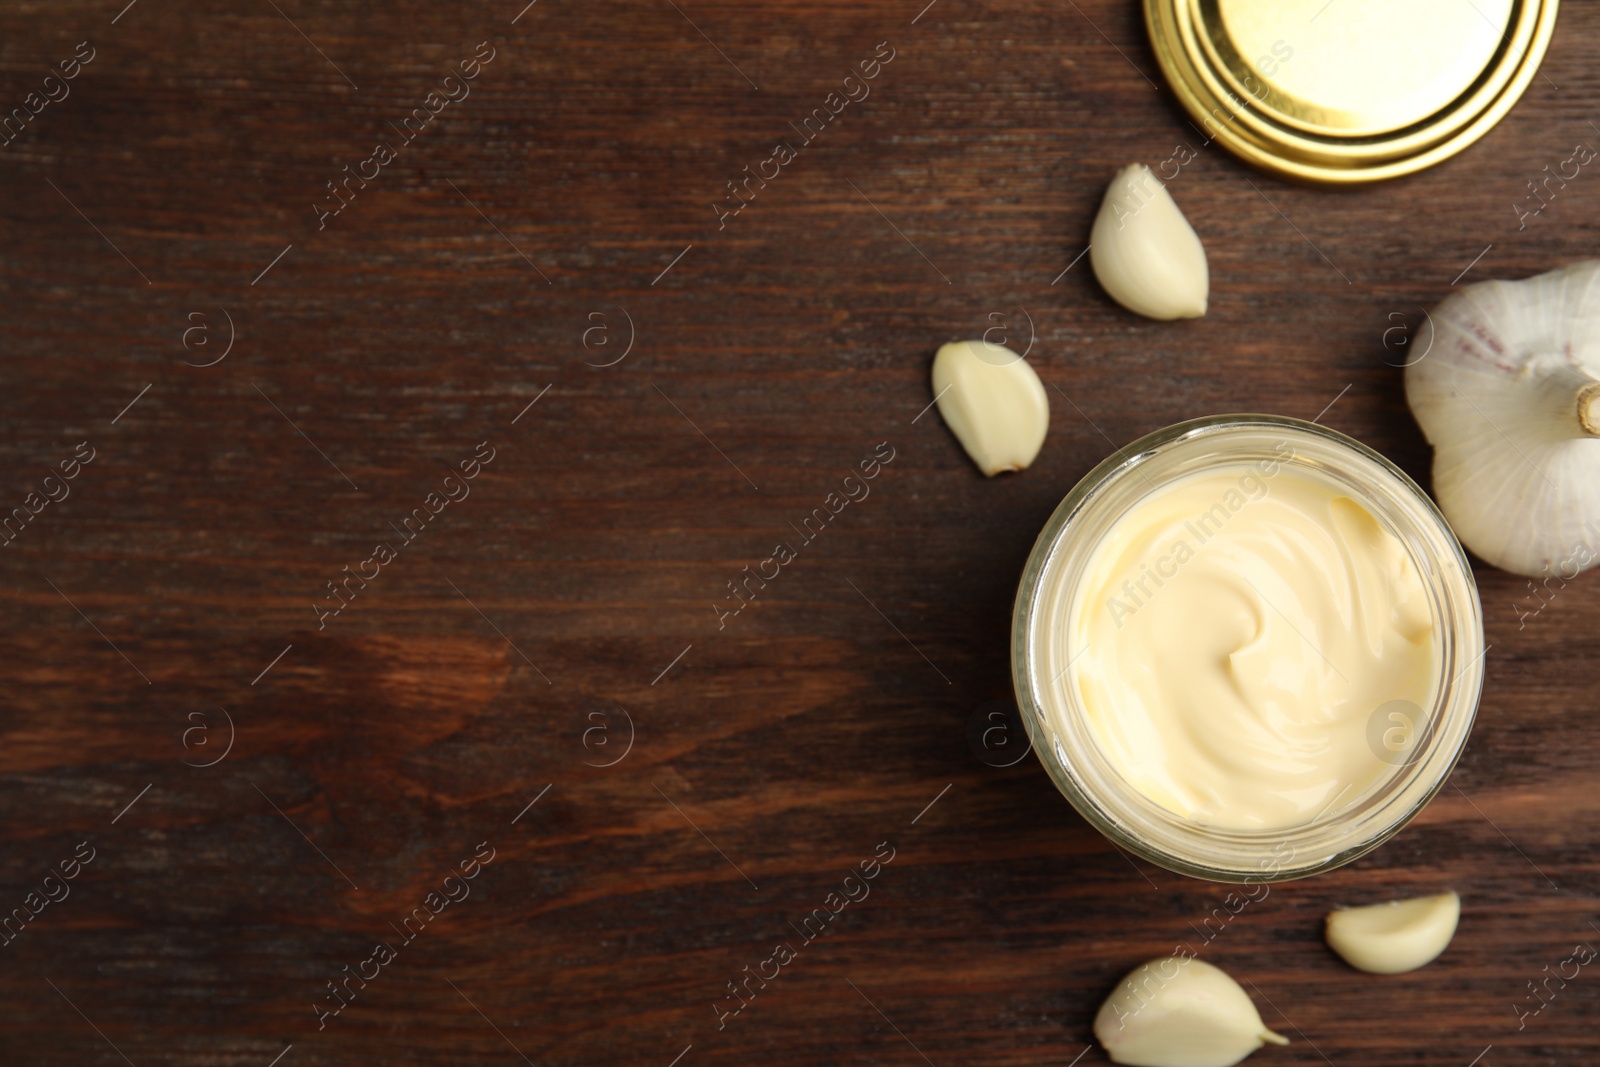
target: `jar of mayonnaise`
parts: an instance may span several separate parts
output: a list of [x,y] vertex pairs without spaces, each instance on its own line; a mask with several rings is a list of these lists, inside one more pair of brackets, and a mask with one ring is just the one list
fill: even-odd
[[1484,646],[1481,608],[1469,564],[1446,521],[1422,490],[1384,457],[1342,434],[1304,421],[1265,415],[1230,415],[1193,420],[1152,433],[1104,460],[1065,497],[1041,532],[1024,570],[1014,610],[1011,665],[1020,709],[1039,759],[1073,807],[1113,842],[1172,871],[1223,882],[1283,881],[1337,868],[1380,845],[1412,819],[1443,785],[1470,733],[1482,685]]

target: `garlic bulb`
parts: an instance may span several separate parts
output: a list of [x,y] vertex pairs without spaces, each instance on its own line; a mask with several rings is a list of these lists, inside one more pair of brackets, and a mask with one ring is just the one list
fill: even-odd
[[1288,1040],[1266,1028],[1250,998],[1230,976],[1214,966],[1192,958],[1170,957],[1149,962],[1127,975],[1097,1013],[1093,1033],[1114,1062],[1139,1067],[1231,1067],[1266,1043],[1286,1045]]
[[1460,912],[1460,898],[1455,892],[1332,911],[1326,917],[1326,941],[1333,950],[1356,969],[1377,974],[1396,974],[1416,969],[1432,961],[1448,946],[1457,928]]
[[1411,350],[1423,353],[1406,370],[1406,393],[1411,410],[1434,449],[1433,488],[1441,508],[1465,546],[1489,563],[1521,575],[1571,577],[1600,561],[1600,260],[1589,260],[1525,280],[1480,282],[1452,295],[1431,312]]
[[1091,233],[1090,256],[1095,275],[1110,297],[1133,312],[1158,320],[1199,317],[1206,313],[1209,288],[1209,268],[1201,241],[1166,189],[1145,164],[1135,163],[1121,170],[1109,185]]
[[940,414],[974,462],[986,476],[1028,467],[1039,453],[1048,428],[1049,406],[1047,394],[1035,370],[1019,355],[1002,345],[981,341],[966,341],[943,345],[937,352],[931,371],[932,385]]

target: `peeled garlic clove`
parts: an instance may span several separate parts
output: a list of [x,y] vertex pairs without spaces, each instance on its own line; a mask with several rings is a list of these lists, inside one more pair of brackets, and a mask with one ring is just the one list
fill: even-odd
[[1600,260],[1590,260],[1520,281],[1487,281],[1464,287],[1432,310],[1407,351],[1406,394],[1411,410],[1434,449],[1433,489],[1441,509],[1462,542],[1485,561],[1510,572],[1561,584],[1600,562],[1600,304]]
[[1326,939],[1330,947],[1356,969],[1377,974],[1396,974],[1416,969],[1432,961],[1447,947],[1457,927],[1461,901],[1455,892],[1442,894],[1333,911],[1326,917]]
[[1041,381],[1027,361],[1004,346],[983,341],[966,341],[943,345],[937,352],[932,369],[932,384],[940,414],[979,469],[987,476],[1028,467],[1039,453],[1048,428],[1049,402]]
[[1222,970],[1196,959],[1171,957],[1150,962],[1128,974],[1098,1012],[1094,1025],[1095,1036],[1114,1062],[1139,1067],[1231,1067],[1266,1043],[1286,1045],[1288,1040],[1266,1028],[1250,998],[1238,984]]
[[1204,249],[1197,235],[1164,186],[1145,165],[1135,163],[1118,172],[1108,188],[1091,233],[1090,258],[1096,276],[1110,297],[1131,311],[1158,320],[1198,317],[1206,313],[1209,288],[1209,271]]

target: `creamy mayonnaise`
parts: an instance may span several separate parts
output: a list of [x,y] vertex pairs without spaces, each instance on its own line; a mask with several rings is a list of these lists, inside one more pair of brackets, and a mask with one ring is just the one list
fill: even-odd
[[1408,551],[1362,506],[1329,484],[1272,461],[1210,470],[1158,486],[1112,525],[1090,558],[1070,608],[1066,655],[1090,731],[1119,774],[1154,802],[1197,823],[1229,829],[1281,828],[1308,820],[1360,793],[1397,760],[1373,737],[1418,726],[1416,714],[1393,717],[1392,707],[1428,708],[1436,682],[1436,650],[1427,595]]

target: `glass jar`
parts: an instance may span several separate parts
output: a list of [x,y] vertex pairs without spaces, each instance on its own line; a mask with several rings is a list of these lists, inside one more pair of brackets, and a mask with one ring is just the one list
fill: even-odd
[[[1434,504],[1414,482],[1382,456],[1345,435],[1302,420],[1247,414],[1201,418],[1158,430],[1109,456],[1077,484],[1051,515],[1027,560],[1015,603],[1012,638],[1012,672],[1020,710],[1035,751],[1059,789],[1084,818],[1116,844],[1164,868],[1195,877],[1225,882],[1284,881],[1332,870],[1374,849],[1405,826],[1443,786],[1470,733],[1482,686],[1484,647],[1481,607],[1471,569],[1454,534]],[[1365,508],[1409,553],[1430,604],[1434,639],[1434,680],[1430,705],[1375,718],[1367,737],[1382,766],[1374,780],[1354,795],[1337,796],[1328,809],[1299,824],[1264,830],[1219,828],[1192,820],[1146,797],[1119,772],[1097,742],[1081,699],[1066,641],[1077,591],[1097,547],[1116,521],[1148,494],[1185,476],[1269,461],[1329,485]]]

